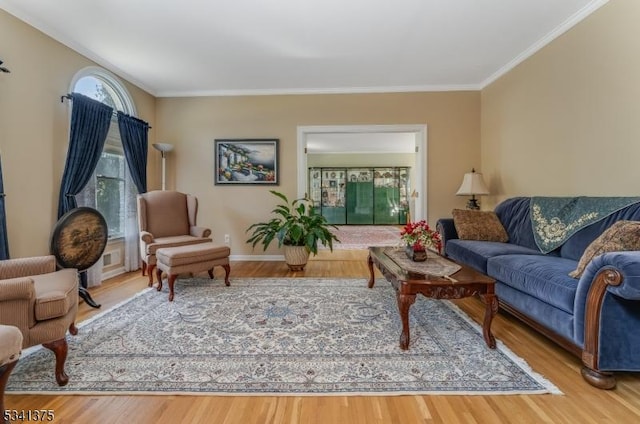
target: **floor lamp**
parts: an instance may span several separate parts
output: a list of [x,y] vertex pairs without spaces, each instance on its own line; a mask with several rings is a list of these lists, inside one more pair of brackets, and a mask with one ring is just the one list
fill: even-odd
[[156,149],[161,152],[162,162],[162,191],[166,190],[166,153],[172,151],[174,147],[172,144],[164,143],[154,143],[153,146]]

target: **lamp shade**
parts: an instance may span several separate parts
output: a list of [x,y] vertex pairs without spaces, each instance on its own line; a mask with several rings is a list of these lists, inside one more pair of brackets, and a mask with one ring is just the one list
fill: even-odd
[[484,182],[481,174],[474,171],[476,170],[472,170],[472,172],[465,174],[461,185],[456,194],[457,195],[484,195],[489,194],[489,190]]
[[172,151],[174,147],[172,144],[166,143],[154,143],[153,146],[156,149],[161,152],[162,162],[162,190],[166,190],[166,153]]
[[156,149],[162,152],[168,152],[172,150],[173,150],[174,146],[172,144],[166,143],[154,143],[153,146]]

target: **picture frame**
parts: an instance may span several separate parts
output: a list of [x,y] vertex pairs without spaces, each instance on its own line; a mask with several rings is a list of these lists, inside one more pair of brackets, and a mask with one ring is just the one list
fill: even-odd
[[214,185],[279,185],[279,139],[214,139]]

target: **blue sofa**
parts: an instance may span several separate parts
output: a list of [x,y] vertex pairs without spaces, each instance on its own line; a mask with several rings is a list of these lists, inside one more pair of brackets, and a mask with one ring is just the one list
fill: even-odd
[[530,205],[531,197],[516,197],[504,201],[496,207],[495,212],[510,238],[507,243],[459,239],[452,217],[437,221],[437,228],[443,238],[443,254],[460,263],[464,263],[489,276],[496,279],[496,293],[499,299],[500,308],[517,317],[579,357],[583,361],[582,377],[597,388],[608,389],[615,387],[614,371],[640,371],[640,357],[637,353],[640,346],[640,251],[610,252],[595,257],[587,266],[579,280],[567,275],[575,269],[585,249],[604,231],[618,220],[640,221],[640,202],[627,206],[576,232],[558,248],[546,254],[541,252],[536,243],[532,227]]

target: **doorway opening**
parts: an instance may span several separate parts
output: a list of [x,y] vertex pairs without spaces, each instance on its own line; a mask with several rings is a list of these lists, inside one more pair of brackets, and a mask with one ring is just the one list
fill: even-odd
[[396,165],[400,162],[388,163],[389,160],[399,161],[410,169],[409,215],[411,222],[427,218],[427,125],[351,125],[349,126],[299,126],[297,132],[298,197],[307,197],[311,191],[309,173],[309,165],[328,164],[335,166],[363,167],[390,166]]

